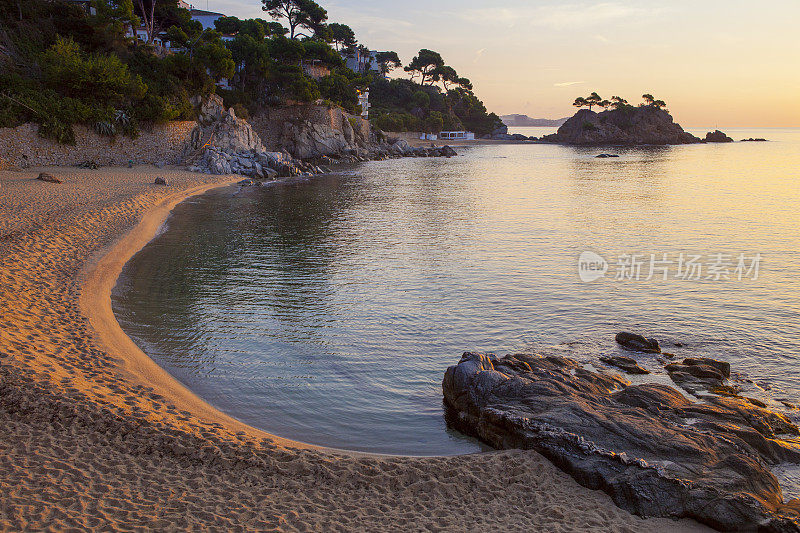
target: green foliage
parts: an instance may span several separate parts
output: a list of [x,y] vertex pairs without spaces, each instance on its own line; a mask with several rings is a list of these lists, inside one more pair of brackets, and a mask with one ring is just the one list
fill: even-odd
[[354,31],[348,25],[337,23],[332,23],[328,25],[330,32],[330,41],[336,45],[336,49],[340,50],[348,48],[353,48],[357,43]]
[[349,79],[341,74],[335,72],[319,80],[318,85],[321,96],[350,111],[354,111],[358,101],[356,93],[353,88]]
[[421,76],[420,84],[433,83],[439,80],[439,75],[437,70],[445,65],[443,58],[439,53],[428,49],[421,49],[418,54],[404,70],[412,75],[412,80],[417,76]]
[[312,0],[262,0],[263,5],[262,9],[267,12],[276,20],[285,19],[289,27],[290,38],[293,39],[298,35],[297,29],[306,30],[313,33],[321,27],[327,19],[327,11],[318,4]]
[[430,109],[431,99],[428,93],[421,90],[417,90],[412,96],[412,101],[415,106],[423,110],[427,110]]

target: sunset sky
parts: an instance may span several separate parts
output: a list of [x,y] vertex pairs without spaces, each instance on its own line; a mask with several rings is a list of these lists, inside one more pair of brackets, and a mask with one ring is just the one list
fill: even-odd
[[[665,100],[676,119],[686,127],[800,126],[800,39],[796,25],[800,19],[800,0],[768,0],[761,2],[737,0],[672,0],[664,3],[646,0],[590,1],[520,0],[481,1],[475,0],[321,0],[332,22],[346,23],[355,30],[358,40],[373,49],[397,51],[406,64],[421,47],[437,50],[462,75],[470,78],[489,109],[499,114],[520,113],[543,118],[557,118],[573,114],[572,100],[595,90],[606,98],[616,94],[636,102],[645,91]],[[196,7],[242,17],[264,17],[259,0],[197,0]]]

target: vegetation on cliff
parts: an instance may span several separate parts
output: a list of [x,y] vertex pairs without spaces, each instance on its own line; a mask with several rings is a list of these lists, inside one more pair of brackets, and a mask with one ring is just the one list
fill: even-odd
[[[174,0],[91,0],[91,12],[79,3],[58,0],[0,0],[0,127],[15,126],[25,122],[39,123],[41,135],[67,143],[74,142],[73,124],[87,124],[102,134],[135,134],[141,124],[195,118],[197,110],[192,98],[219,94],[243,116],[265,107],[288,103],[322,101],[359,114],[358,94],[369,87],[373,95],[374,122],[390,129],[434,129],[467,127],[478,132],[490,131],[497,121],[474,95],[470,83],[445,64],[438,53],[423,50],[406,69],[421,81],[384,79],[385,75],[403,65],[395,51],[373,54],[356,40],[355,32],[345,24],[328,23],[327,11],[313,0],[262,0],[264,13],[275,20],[226,18],[217,19],[214,29],[206,29]],[[141,28],[142,38],[132,38],[132,28]],[[355,60],[357,68],[346,68],[346,58]],[[376,61],[379,73],[370,69]]]

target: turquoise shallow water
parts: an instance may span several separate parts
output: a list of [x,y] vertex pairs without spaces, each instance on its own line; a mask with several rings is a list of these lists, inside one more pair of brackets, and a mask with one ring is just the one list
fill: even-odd
[[[620,154],[618,159],[595,159],[600,150],[536,145],[500,145],[466,148],[454,159],[409,159],[367,163],[329,176],[262,188],[218,190],[179,205],[162,233],[127,265],[113,296],[114,310],[124,330],[162,366],[212,404],[245,422],[282,436],[316,444],[382,453],[445,454],[478,451],[481,445],[445,429],[440,384],[444,372],[465,350],[554,352],[573,356],[599,367],[598,356],[616,351],[613,335],[624,328],[655,336],[679,356],[705,355],[731,361],[739,384],[750,394],[772,401],[772,406],[798,418],[777,399],[800,403],[800,130],[732,130],[734,138],[767,137],[771,142],[601,151]],[[607,277],[586,284],[578,274],[578,257],[588,250],[610,262]],[[680,255],[700,255],[701,279],[676,279]],[[620,255],[642,262],[639,279],[614,279],[622,269]],[[760,253],[758,278],[751,272],[740,281],[735,271],[741,253],[748,261]],[[651,253],[670,262],[666,282],[660,270],[648,280]],[[719,253],[731,279],[706,279]],[[659,365],[644,355],[640,363],[656,371]],[[668,382],[668,377],[656,372],[652,379]]]

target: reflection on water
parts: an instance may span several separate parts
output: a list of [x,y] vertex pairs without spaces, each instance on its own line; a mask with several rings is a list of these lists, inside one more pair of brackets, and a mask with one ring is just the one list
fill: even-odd
[[[343,173],[306,182],[242,190],[235,187],[213,192],[178,206],[166,230],[128,264],[112,301],[121,325],[149,355],[212,404],[250,424],[287,437],[323,445],[378,452],[417,454],[459,453],[480,450],[479,445],[445,429],[440,384],[444,371],[465,349],[554,351],[589,361],[615,350],[613,335],[624,328],[687,344],[670,350],[681,356],[704,355],[730,360],[753,395],[800,401],[797,364],[800,345],[800,285],[796,274],[800,265],[799,133],[791,129],[734,133],[735,137],[769,137],[771,143],[604,150],[622,155],[617,159],[595,159],[600,150],[531,145],[497,145],[464,149],[462,156],[448,160],[414,159],[367,163]],[[582,283],[577,274],[577,257],[587,249],[612,260],[624,253],[760,253],[766,258],[758,281],[601,281]]]

